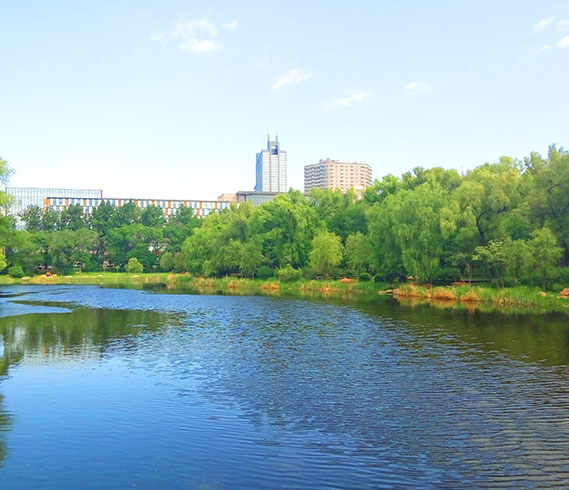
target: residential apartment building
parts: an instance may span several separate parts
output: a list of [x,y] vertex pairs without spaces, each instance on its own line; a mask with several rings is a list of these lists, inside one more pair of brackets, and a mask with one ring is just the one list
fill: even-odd
[[365,163],[345,163],[330,159],[322,160],[315,164],[306,165],[304,168],[304,189],[306,193],[314,188],[321,189],[340,190],[344,193],[351,189],[355,190],[357,194],[361,194],[367,187],[372,185],[372,173],[371,166]]
[[271,141],[268,135],[267,148],[256,154],[256,184],[254,190],[257,192],[287,192],[287,152],[280,149],[280,144],[277,137],[275,141]]

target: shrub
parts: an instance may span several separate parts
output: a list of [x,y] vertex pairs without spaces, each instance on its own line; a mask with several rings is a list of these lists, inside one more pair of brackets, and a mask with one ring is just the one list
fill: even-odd
[[359,281],[362,282],[370,282],[371,278],[370,274],[366,272],[363,272],[359,274]]
[[267,279],[274,276],[273,270],[268,266],[265,265],[261,266],[257,269],[256,277],[260,279]]
[[133,257],[134,258],[130,258],[125,268],[125,271],[129,273],[142,273],[143,271],[143,265],[139,262],[137,258]]
[[383,278],[380,274],[376,274],[373,279],[374,279],[374,283],[380,283],[384,282],[384,276]]
[[302,277],[302,269],[294,269],[291,265],[281,268],[276,271],[276,275],[279,280],[285,282],[290,282],[298,280]]
[[171,252],[167,251],[161,255],[159,263],[160,267],[163,271],[168,272],[172,270],[173,268],[173,255]]
[[569,285],[569,267],[564,267],[566,268],[558,268],[555,275],[556,277],[557,282],[563,285],[563,287],[568,287]]
[[447,267],[448,268],[441,268],[435,278],[433,278],[433,284],[440,285],[448,285],[458,280],[460,277],[459,271],[455,268],[451,268]]
[[10,276],[14,278],[21,278],[25,275],[21,265],[13,265],[7,271]]

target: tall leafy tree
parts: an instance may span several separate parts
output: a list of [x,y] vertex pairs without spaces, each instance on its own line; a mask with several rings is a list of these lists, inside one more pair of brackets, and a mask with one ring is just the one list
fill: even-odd
[[310,264],[313,270],[327,278],[332,270],[339,265],[343,257],[343,248],[340,237],[331,232],[323,231],[319,231],[314,237],[312,241],[312,249],[310,253]]
[[19,215],[19,217],[24,224],[25,229],[30,232],[38,232],[42,230],[42,221],[43,213],[42,209],[38,206],[34,205],[30,205],[23,211]]
[[163,227],[166,222],[166,217],[163,211],[159,206],[151,205],[143,209],[140,216],[140,221],[144,226],[153,227]]
[[360,232],[357,232],[348,236],[345,247],[345,255],[349,266],[354,272],[359,273],[363,271],[371,271],[373,267],[373,246],[367,236]]
[[545,290],[549,285],[555,274],[555,267],[559,262],[563,253],[563,249],[559,246],[556,238],[549,228],[545,227],[539,230],[535,230],[532,234],[529,242],[529,246],[533,260],[534,269],[540,278],[542,287]]
[[76,231],[86,226],[86,223],[83,214],[83,207],[79,204],[71,204],[61,211],[59,218],[59,229],[63,230],[68,229],[74,231]]
[[569,152],[553,145],[549,148],[548,159],[543,159],[538,153],[533,153],[524,161],[533,181],[533,185],[529,194],[530,210],[532,216],[555,233],[564,250],[563,265],[569,265]]

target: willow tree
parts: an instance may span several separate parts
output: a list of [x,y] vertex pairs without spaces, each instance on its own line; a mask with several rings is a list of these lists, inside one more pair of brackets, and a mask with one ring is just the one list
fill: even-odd
[[343,249],[340,237],[333,233],[325,231],[321,231],[315,235],[312,241],[312,249],[310,253],[310,265],[315,272],[321,274],[327,279],[331,271],[341,263],[343,256]]
[[529,196],[529,200],[532,218],[539,221],[541,225],[545,225],[554,233],[564,249],[564,265],[569,265],[569,152],[553,145],[549,148],[548,159],[543,159],[538,153],[533,153],[526,160],[526,165],[533,180],[533,185]]
[[[5,254],[5,248],[9,240],[12,227],[10,218],[8,217],[6,212],[2,212],[0,218],[0,270],[6,269],[7,264]],[[0,157],[0,181],[2,184],[7,185],[10,177],[13,172],[11,168],[9,167],[8,162]],[[6,210],[11,200],[10,196],[4,192],[0,191],[0,208],[2,211]]]

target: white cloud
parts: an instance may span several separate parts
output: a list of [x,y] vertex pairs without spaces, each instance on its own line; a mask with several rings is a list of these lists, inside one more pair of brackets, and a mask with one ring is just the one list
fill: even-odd
[[179,20],[169,31],[153,33],[150,38],[156,42],[165,45],[175,42],[180,50],[195,53],[203,53],[212,52],[220,49],[220,44],[214,40],[218,34],[218,30],[215,25],[205,18],[204,19],[186,20]]
[[357,103],[360,103],[370,98],[373,94],[370,92],[359,92],[348,96],[336,98],[334,98],[324,106],[329,109],[333,109],[343,107],[350,107]]
[[540,52],[540,53],[543,52],[550,50],[552,47],[549,45],[544,45],[537,51]]
[[406,84],[403,88],[406,94],[412,96],[420,94],[424,94],[428,93],[432,90],[426,83],[422,82],[413,82]]
[[305,73],[295,68],[287,72],[280,77],[274,84],[270,92],[276,92],[289,85],[294,84],[298,84],[306,82],[311,76],[309,73]]
[[215,51],[219,49],[220,45],[214,41],[210,40],[200,40],[196,38],[192,38],[183,43],[179,44],[179,49],[195,53],[202,53]]
[[206,19],[198,19],[200,20],[180,21],[177,22],[172,30],[172,35],[176,38],[187,38],[202,34],[207,34],[211,37],[217,36],[218,30],[211,22]]
[[548,26],[552,23],[553,23],[556,17],[554,16],[550,16],[552,17],[545,18],[533,25],[533,32],[536,33],[542,30]]
[[223,25],[223,28],[229,31],[231,31],[236,29],[240,26],[239,25],[238,21],[234,20],[230,22]]
[[569,36],[567,36],[563,38],[558,43],[561,48],[564,48],[569,46]]
[[268,60],[268,57],[262,57],[255,60],[254,65],[258,68],[260,68],[265,65]]
[[566,30],[569,25],[569,19],[562,19],[558,21],[556,25],[556,31],[558,32],[564,30]]

